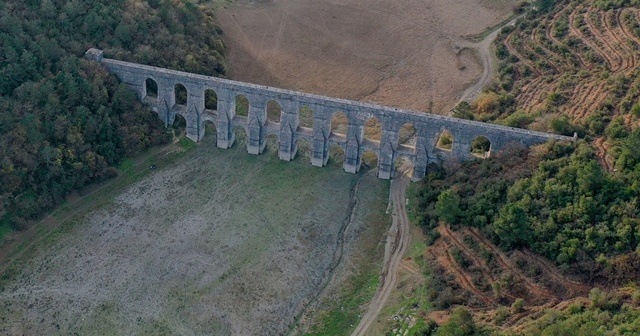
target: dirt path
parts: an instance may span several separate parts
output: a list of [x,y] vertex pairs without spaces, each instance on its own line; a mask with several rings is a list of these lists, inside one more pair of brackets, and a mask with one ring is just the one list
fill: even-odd
[[409,222],[406,209],[406,190],[409,179],[407,175],[406,166],[401,166],[399,176],[392,180],[390,194],[390,198],[393,204],[393,212],[392,214],[393,222],[387,237],[387,242],[385,248],[385,260],[382,272],[382,280],[379,288],[371,302],[367,311],[356,328],[351,335],[353,336],[364,335],[384,306],[392,290],[395,288],[397,280],[397,271],[400,263],[409,243]]
[[596,156],[600,162],[600,165],[609,172],[613,172],[613,167],[611,167],[611,165],[607,159],[607,150],[604,145],[604,137],[601,137],[596,139],[593,143],[596,148]]
[[[545,34],[547,38],[553,45],[558,46],[565,44],[554,36],[553,32],[555,25],[560,17],[564,15],[568,8],[565,8],[554,15],[553,19],[551,19],[545,30]],[[575,53],[576,52],[571,51],[569,56],[563,56],[565,57],[559,56],[562,58],[567,57],[565,60],[568,65],[572,68],[576,68],[576,64],[570,61],[570,58],[574,57],[579,62],[578,67],[592,68],[586,64],[579,54]],[[568,21],[568,15],[567,18]]]
[[483,64],[483,72],[478,81],[464,91],[459,101],[471,102],[480,94],[485,86],[491,81],[495,66],[494,66],[490,49],[502,28],[515,25],[517,19],[522,16],[519,16],[510,21],[506,24],[497,28],[480,42],[476,43],[471,43],[466,41],[462,42],[459,42],[459,46],[476,49],[479,54]]
[[[577,29],[575,24],[577,12],[573,11],[569,17],[569,27],[571,34],[582,40],[584,43],[596,53],[603,58],[606,63],[612,70],[614,66],[614,61],[612,60],[610,55],[602,51],[602,49],[598,46],[596,42],[588,39],[581,31]],[[589,20],[584,15],[580,16],[583,18],[587,25]]]
[[477,254],[470,250],[467,245],[461,242],[446,224],[442,224],[436,229],[442,236],[450,239],[453,244],[459,249],[465,252],[465,253],[480,269],[484,276],[492,282],[493,284],[496,280],[490,272],[490,269],[484,261],[477,257]]
[[549,64],[553,69],[554,74],[561,74],[562,64],[567,64],[567,66],[571,67],[571,64],[564,57],[560,56],[554,51],[548,48],[542,39],[547,37],[545,32],[541,32],[540,27],[536,27],[531,34],[531,38],[536,44],[546,55],[542,55],[540,56],[546,58],[547,64]]
[[[593,35],[595,42],[601,46],[604,53],[606,53],[614,60],[615,64],[612,62],[612,71],[616,72],[618,71],[622,71],[626,68],[625,60],[621,53],[614,47],[609,43],[609,40],[598,27],[602,25],[600,14],[602,14],[596,9],[591,6],[588,11],[585,15],[585,21],[590,30]],[[595,19],[601,22],[594,22]]]

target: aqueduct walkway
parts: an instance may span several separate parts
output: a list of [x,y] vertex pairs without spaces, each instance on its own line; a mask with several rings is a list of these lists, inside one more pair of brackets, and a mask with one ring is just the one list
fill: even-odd
[[[378,157],[378,177],[388,179],[393,176],[396,158],[406,157],[414,163],[413,179],[419,179],[425,176],[428,163],[454,157],[460,160],[472,159],[471,144],[474,139],[483,136],[491,142],[490,152],[496,152],[512,141],[529,146],[543,143],[552,139],[561,140],[575,140],[570,137],[442,116],[316,95],[194,74],[105,58],[101,50],[91,49],[86,52],[86,57],[102,64],[136,92],[140,100],[148,104],[167,125],[171,125],[178,113],[186,119],[187,136],[194,141],[199,141],[205,134],[204,121],[212,121],[216,127],[218,148],[229,148],[235,141],[234,127],[243,127],[248,134],[247,149],[250,154],[260,154],[265,148],[267,134],[275,134],[278,138],[278,157],[289,162],[296,156],[298,140],[305,139],[312,147],[311,163],[315,166],[323,166],[327,164],[329,145],[336,144],[345,150],[344,170],[354,173],[360,169],[363,151],[373,151]],[[374,117],[382,124],[379,142],[366,139],[363,133],[366,121]],[[400,144],[399,131],[406,123],[415,126],[417,138],[414,147]],[[346,134],[337,134],[331,131],[331,118],[336,111],[346,114],[348,124]],[[280,124],[267,121],[267,104],[274,100],[281,108]],[[450,151],[438,149],[436,143],[444,129],[453,134],[453,144]],[[313,110],[313,128],[300,127],[299,111],[303,106]],[[236,96],[244,96],[248,101],[248,117],[236,116]],[[217,97],[217,109],[205,109],[205,90],[213,90]],[[177,104],[175,89],[176,85],[183,85],[187,92],[186,104]],[[149,79],[155,81],[157,88],[157,98],[148,97],[147,83]]]

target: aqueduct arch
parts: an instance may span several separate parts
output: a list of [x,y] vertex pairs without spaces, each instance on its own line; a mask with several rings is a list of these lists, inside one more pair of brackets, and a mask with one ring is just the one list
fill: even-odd
[[[403,156],[414,164],[413,179],[424,178],[428,163],[450,158],[464,160],[473,159],[472,144],[477,137],[485,137],[490,143],[490,151],[495,152],[510,142],[517,142],[527,146],[543,143],[550,140],[575,140],[575,138],[480,122],[466,120],[304,93],[177,71],[104,58],[102,50],[90,49],[85,56],[100,63],[135,91],[143,102],[150,106],[167,125],[171,125],[177,112],[185,118],[187,136],[194,141],[199,141],[205,134],[204,121],[213,121],[217,135],[217,147],[230,148],[235,140],[235,127],[241,127],[246,133],[247,151],[252,154],[262,154],[268,133],[278,135],[278,158],[288,161],[295,158],[298,140],[303,139],[311,146],[311,163],[316,166],[327,165],[329,145],[337,145],[345,151],[343,167],[346,171],[354,173],[359,171],[363,153],[368,150],[377,156],[378,178],[389,179],[394,175],[396,161]],[[343,112],[346,119],[345,134],[332,133],[331,118],[338,111]],[[453,137],[451,151],[444,151],[435,149],[442,129],[450,131]],[[379,123],[379,140],[366,138],[364,132],[366,121],[374,117]],[[275,103],[280,107],[279,122],[269,122],[267,104]],[[174,89],[179,84],[187,90],[184,105],[177,103]],[[207,89],[215,92],[215,111],[207,107]],[[157,87],[157,96],[155,100],[149,94],[147,79],[152,79]],[[409,137],[412,142],[406,142],[407,124],[411,129]],[[240,105],[235,99],[239,96],[247,97]]]

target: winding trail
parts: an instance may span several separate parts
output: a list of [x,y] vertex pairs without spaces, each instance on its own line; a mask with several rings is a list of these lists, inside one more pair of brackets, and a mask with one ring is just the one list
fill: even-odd
[[[393,204],[393,222],[388,235],[385,250],[384,264],[381,283],[366,312],[351,335],[356,336],[364,335],[381,311],[397,282],[397,271],[409,243],[409,222],[406,207],[406,190],[409,179],[407,175],[407,168],[405,164],[398,170],[399,174],[391,181],[390,199]],[[502,28],[510,25],[514,25],[519,16],[493,31],[480,42],[474,43],[467,41],[457,41],[456,45],[461,48],[472,48],[478,50],[483,63],[483,73],[479,80],[465,91],[459,101],[471,102],[481,93],[483,88],[491,81],[494,70],[490,49]]]
[[483,63],[483,72],[478,81],[464,91],[459,101],[471,102],[480,94],[485,86],[491,81],[494,70],[494,65],[492,59],[492,54],[490,51],[491,46],[497,37],[502,28],[515,25],[516,21],[523,16],[518,16],[504,25],[497,28],[483,39],[483,40],[477,43],[473,43],[468,41],[457,41],[456,43],[459,47],[476,49],[480,55]]
[[409,243],[409,223],[406,206],[406,190],[409,180],[407,173],[407,168],[405,163],[399,170],[399,174],[391,182],[390,195],[390,199],[393,204],[393,210],[392,214],[393,222],[388,234],[385,249],[384,266],[382,272],[382,279],[379,287],[369,306],[367,311],[351,335],[354,336],[364,335],[379,314],[397,283],[397,271],[400,263]]

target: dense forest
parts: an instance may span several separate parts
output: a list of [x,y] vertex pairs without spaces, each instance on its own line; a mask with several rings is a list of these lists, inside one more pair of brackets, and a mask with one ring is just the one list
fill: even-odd
[[225,75],[224,45],[220,37],[221,31],[214,23],[212,13],[188,0],[96,0],[9,0],[0,2],[0,138],[0,227],[20,229],[62,201],[73,190],[118,174],[114,167],[125,157],[151,146],[167,142],[171,136],[153,114],[139,103],[134,94],[98,65],[83,59],[84,52],[91,47],[103,49],[108,57],[216,76]]

